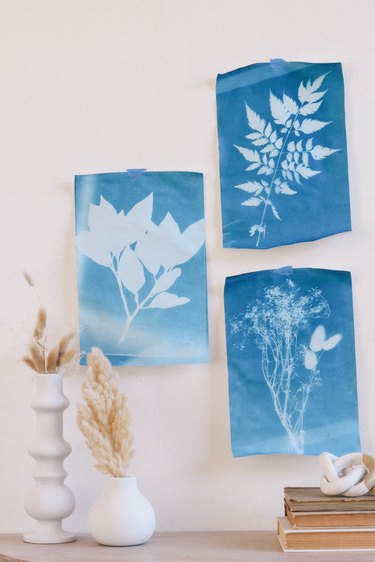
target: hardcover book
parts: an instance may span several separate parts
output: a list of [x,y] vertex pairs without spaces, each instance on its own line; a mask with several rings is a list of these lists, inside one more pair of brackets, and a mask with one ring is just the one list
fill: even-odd
[[320,489],[316,487],[286,487],[284,490],[285,503],[291,512],[311,512],[360,511],[375,511],[375,496],[368,494],[358,497],[332,496],[328,496],[322,493]]
[[298,528],[314,527],[317,528],[336,528],[359,527],[375,527],[375,511],[342,511],[292,512],[285,503],[285,513],[293,527]]
[[341,550],[375,550],[375,527],[361,528],[356,527],[344,529],[314,528],[298,529],[293,527],[287,517],[281,517],[277,519],[277,536],[281,546],[284,551],[308,551]]

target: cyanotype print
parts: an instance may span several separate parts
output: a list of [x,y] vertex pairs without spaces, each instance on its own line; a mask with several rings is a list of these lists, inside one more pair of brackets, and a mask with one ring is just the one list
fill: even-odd
[[208,360],[205,243],[202,175],[197,173],[147,172],[141,170],[124,173],[95,174],[75,177],[79,310],[83,359],[92,346],[100,347],[114,365],[131,364],[185,363],[204,362]]
[[280,66],[257,64],[217,77],[217,98],[223,228],[224,247],[256,248],[260,249],[316,239],[351,229],[345,128],[343,82],[340,64],[285,63]]
[[227,278],[225,289],[225,303],[232,448],[234,456],[271,453],[319,454],[326,449],[340,455],[359,448],[354,336],[350,273],[341,271],[284,268],[240,275]]

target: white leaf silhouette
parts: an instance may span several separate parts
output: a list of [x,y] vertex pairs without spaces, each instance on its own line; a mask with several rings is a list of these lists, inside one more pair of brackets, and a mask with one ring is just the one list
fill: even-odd
[[166,291],[170,288],[181,275],[182,271],[180,268],[176,268],[162,274],[157,280],[154,286],[153,291],[154,294]]
[[163,242],[162,236],[159,233],[158,227],[153,222],[149,228],[148,232],[144,234],[138,241],[135,248],[135,252],[138,257],[146,268],[154,275],[156,275],[160,269],[161,265],[161,255],[159,251]]
[[234,145],[240,153],[244,156],[246,160],[253,163],[258,162],[260,163],[260,157],[258,153],[258,152],[245,148]]
[[311,86],[310,91],[310,92],[314,92],[319,89],[320,86],[322,85],[323,81],[328,74],[329,73],[326,73],[322,75],[315,79]]
[[309,151],[313,148],[313,142],[312,138],[309,138],[306,142],[306,150]]
[[319,98],[323,96],[325,92],[316,92],[321,85],[324,79],[327,74],[325,74],[318,77],[312,84],[310,79],[304,87],[303,82],[300,83],[298,91],[298,97],[301,103],[309,102],[310,103],[317,101],[316,97],[318,94]]
[[324,327],[323,325],[319,325],[314,331],[310,342],[310,349],[315,352],[319,352],[323,349],[326,336],[326,332]]
[[259,139],[263,137],[263,134],[261,133],[256,132],[254,133],[247,134],[245,138],[247,138],[251,140],[255,140]]
[[315,132],[323,128],[329,124],[331,123],[329,122],[325,122],[317,120],[308,119],[304,119],[306,120],[303,120],[300,126],[299,131],[300,131],[306,134],[310,134]]
[[270,90],[270,106],[272,115],[276,123],[280,125],[285,125],[290,115],[290,114],[283,102],[278,98]]
[[240,189],[247,192],[252,193],[256,193],[256,192],[260,193],[263,189],[264,187],[260,182],[254,181],[252,182],[246,182],[246,183],[234,186],[236,189]]
[[306,98],[308,97],[308,93],[304,85],[303,86],[303,82],[301,82],[298,89],[298,98],[299,100],[302,104],[309,100]]
[[107,248],[103,246],[103,243],[101,237],[91,232],[87,231],[81,231],[77,236],[77,246],[80,251],[89,258],[96,263],[102,266],[110,267],[112,263],[110,253]]
[[310,152],[312,157],[316,160],[320,160],[325,158],[338,151],[338,149],[331,149],[320,145],[316,145]]
[[253,225],[252,225],[249,231],[249,233],[251,237],[255,235],[255,233],[259,230],[259,226],[261,225],[255,225],[257,224]]
[[103,249],[106,248],[108,252],[115,254],[119,253],[125,247],[125,229],[122,223],[123,213],[118,214],[113,206],[101,196],[99,205],[90,204],[88,215],[88,225],[91,233],[101,238],[101,245]]
[[249,125],[252,129],[261,133],[263,133],[265,128],[265,121],[258,116],[246,103],[246,112]]
[[275,146],[277,149],[281,149],[282,148],[283,140],[281,137],[280,139],[279,139],[275,142]]
[[324,344],[323,349],[326,351],[328,351],[332,349],[341,341],[342,337],[342,335],[340,334],[336,334],[325,341]]
[[269,138],[272,132],[272,128],[270,123],[269,122],[265,129],[264,134],[267,138]]
[[301,107],[300,112],[301,115],[305,116],[314,114],[319,108],[322,102],[320,101],[321,102],[313,103],[309,103]]
[[287,146],[287,150],[290,152],[294,152],[296,148],[295,147],[295,143],[294,141],[290,141]]
[[262,138],[255,140],[252,141],[252,144],[255,146],[263,146],[269,142],[267,138],[263,137]]
[[149,271],[156,275],[162,264],[165,269],[170,269],[176,265],[182,264],[190,260],[199,250],[203,245],[205,240],[204,223],[203,219],[197,221],[191,225],[181,234],[177,224],[171,215],[168,213],[158,227],[153,223],[148,232],[141,237],[136,246],[135,251],[141,261]]
[[314,170],[303,165],[304,164],[299,164],[296,169],[297,173],[299,173],[304,179],[308,179],[322,172],[319,171],[317,170]]
[[126,215],[125,220],[127,235],[126,244],[133,244],[148,228],[151,222],[151,218],[153,209],[153,192],[134,206]]
[[273,149],[273,144],[268,144],[268,145],[264,147],[261,151],[261,153],[266,153],[271,152],[274,148]]
[[316,368],[318,362],[316,354],[312,351],[310,350],[306,350],[305,354],[304,363],[305,368],[309,370],[312,370]]
[[130,247],[126,247],[120,258],[118,266],[118,274],[122,282],[127,289],[134,294],[137,294],[143,286],[145,282],[144,268],[136,255]]
[[272,211],[276,219],[281,220],[282,220],[279,215],[277,210],[274,205],[271,201],[272,200],[268,200],[268,201],[267,205],[271,206]]
[[183,305],[191,301],[186,297],[179,297],[173,293],[164,292],[157,295],[146,308],[158,308],[165,309]]
[[241,205],[246,206],[252,206],[256,207],[260,205],[262,203],[262,199],[260,199],[256,197],[251,197],[251,198],[241,203]]
[[284,93],[283,96],[283,103],[285,107],[289,112],[290,114],[294,115],[298,113],[298,106],[296,102],[291,98]]
[[203,245],[205,241],[205,236],[204,219],[201,219],[192,224],[182,233],[180,242],[181,250],[181,256],[178,262],[172,265],[177,265],[182,264],[189,260],[200,250]]
[[310,103],[314,103],[320,100],[325,95],[328,90],[324,90],[326,91],[323,91],[312,93],[308,95],[308,102]]
[[260,162],[256,163],[254,163],[249,165],[246,169],[246,171],[252,171],[256,169],[260,166]]
[[116,223],[118,214],[115,209],[104,197],[100,196],[100,201],[99,205],[90,204],[89,208],[88,217],[88,225],[91,232],[102,232],[106,230],[108,226],[110,226],[114,223]]
[[261,166],[258,171],[258,175],[271,175],[273,173],[272,169],[267,166]]
[[293,195],[297,193],[298,192],[290,188],[286,182],[282,182],[280,185],[279,190],[280,193],[286,195]]

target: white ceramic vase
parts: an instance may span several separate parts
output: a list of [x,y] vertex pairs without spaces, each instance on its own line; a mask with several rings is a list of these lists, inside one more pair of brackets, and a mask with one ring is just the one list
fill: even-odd
[[135,477],[115,478],[111,476],[107,481],[100,495],[94,503],[90,514],[89,523],[91,535],[98,543],[109,546],[131,546],[145,543],[150,539],[155,529],[155,514],[151,503],[142,495],[137,486],[137,481]]
[[71,491],[64,483],[67,474],[63,465],[64,459],[71,453],[71,446],[63,439],[63,412],[69,406],[69,401],[63,393],[63,378],[61,374],[36,374],[36,392],[31,401],[31,406],[36,415],[36,436],[29,449],[29,454],[36,460],[33,476],[35,483],[25,494],[24,505],[26,512],[38,522],[37,530],[23,535],[24,542],[44,544],[50,544],[70,542],[76,539],[75,535],[62,529],[62,520],[72,513],[75,505],[74,497]]

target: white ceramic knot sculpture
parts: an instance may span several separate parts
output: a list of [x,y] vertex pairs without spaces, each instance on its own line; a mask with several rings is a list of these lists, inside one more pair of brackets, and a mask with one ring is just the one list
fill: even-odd
[[340,457],[327,452],[323,452],[319,457],[319,462],[324,474],[321,479],[320,488],[323,493],[327,495],[361,496],[368,493],[375,495],[375,458],[365,453],[350,453]]

